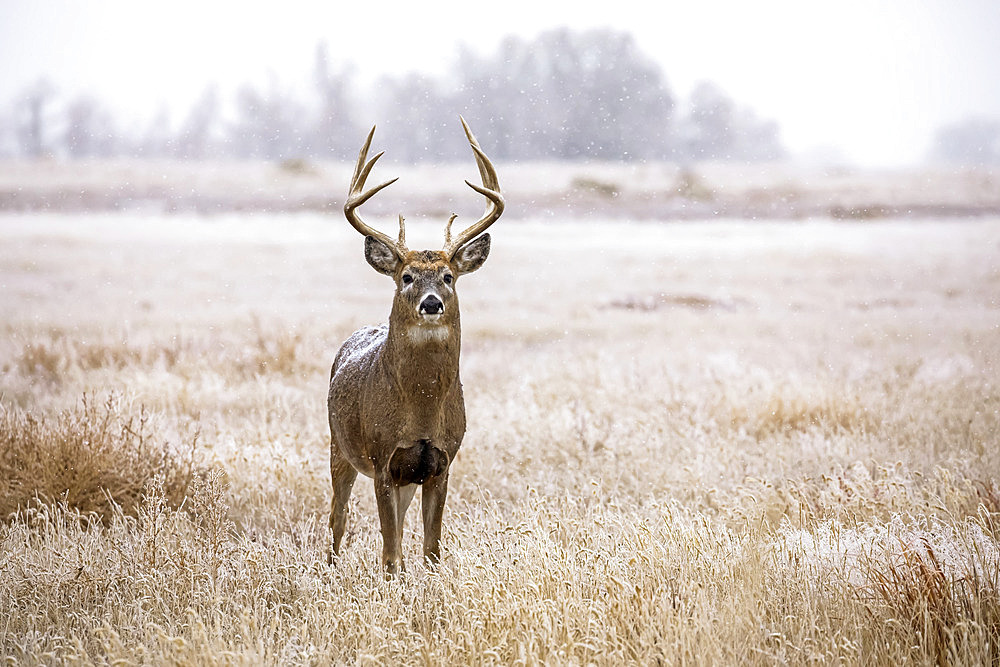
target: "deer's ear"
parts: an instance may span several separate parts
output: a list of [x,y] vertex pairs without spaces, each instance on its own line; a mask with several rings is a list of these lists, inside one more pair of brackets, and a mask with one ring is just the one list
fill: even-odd
[[367,261],[375,270],[386,275],[393,276],[399,264],[399,260],[394,251],[385,244],[372,236],[366,236],[365,241],[365,257]]
[[456,268],[459,274],[463,274],[470,273],[480,268],[487,258],[490,250],[490,236],[488,233],[482,235],[473,241],[461,247],[456,253],[453,259]]

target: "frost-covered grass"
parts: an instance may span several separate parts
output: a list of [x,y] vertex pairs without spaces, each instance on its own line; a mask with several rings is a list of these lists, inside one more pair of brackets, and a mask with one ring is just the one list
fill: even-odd
[[[336,216],[270,216],[0,215],[0,403],[3,443],[22,442],[29,416],[63,435],[81,415],[84,394],[115,425],[145,416],[145,440],[176,447],[180,473],[194,472],[183,499],[148,465],[145,496],[99,506],[100,518],[49,491],[0,522],[0,653],[13,662],[153,663],[758,664],[823,662],[991,664],[1000,657],[1000,220],[891,223],[568,223],[512,217],[496,223],[492,256],[481,271],[459,280],[464,330],[462,369],[469,414],[469,432],[452,472],[442,565],[432,572],[420,562],[419,508],[411,507],[405,539],[408,573],[386,582],[379,571],[377,521],[370,483],[357,481],[342,560],[326,566],[329,483],[325,398],[330,364],[339,345],[356,327],[385,321],[393,288],[363,262],[360,237]],[[416,220],[409,231],[412,246],[438,244],[441,228]],[[63,466],[51,478],[64,479],[105,465],[97,458]]]

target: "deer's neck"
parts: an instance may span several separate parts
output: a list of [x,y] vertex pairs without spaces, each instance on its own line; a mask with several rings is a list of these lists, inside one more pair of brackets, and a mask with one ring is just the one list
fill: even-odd
[[403,323],[390,318],[388,335],[381,359],[400,394],[400,403],[405,406],[414,425],[420,424],[420,428],[433,429],[439,418],[446,398],[458,379],[461,338],[459,321],[456,314],[454,321],[446,325],[436,326],[425,326]]

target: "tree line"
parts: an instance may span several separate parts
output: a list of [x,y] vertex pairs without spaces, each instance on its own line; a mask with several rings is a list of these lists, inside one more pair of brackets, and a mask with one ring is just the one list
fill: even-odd
[[505,160],[668,160],[687,162],[706,160],[761,161],[783,156],[777,123],[759,118],[712,83],[700,83],[686,100],[676,99],[660,66],[643,54],[630,34],[607,29],[579,31],[558,28],[530,39],[510,35],[492,54],[480,55],[463,46],[449,72],[437,77],[415,72],[379,78],[372,91],[361,92],[351,64],[333,62],[327,44],[317,44],[308,92],[295,94],[274,76],[264,86],[241,85],[227,101],[217,85],[209,85],[177,123],[162,109],[141,130],[125,130],[108,107],[92,95],[63,99],[56,88],[42,79],[28,88],[0,114],[0,156],[94,158],[121,156],[190,159],[226,158],[280,160],[299,158],[350,160],[356,155],[360,139],[373,121],[378,119],[382,144],[392,147],[393,158],[413,162],[464,159],[469,148],[456,126],[457,114],[464,114],[494,158]]
[[960,165],[1000,166],[1000,121],[982,117],[973,117],[954,122],[941,127],[936,133],[931,150],[931,157],[938,162]]

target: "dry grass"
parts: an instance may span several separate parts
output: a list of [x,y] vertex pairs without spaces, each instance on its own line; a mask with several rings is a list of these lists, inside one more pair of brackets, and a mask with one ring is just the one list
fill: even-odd
[[37,504],[49,504],[59,501],[84,515],[95,514],[106,520],[115,508],[133,515],[141,499],[142,490],[156,478],[161,480],[166,497],[175,508],[183,501],[193,476],[197,435],[193,435],[182,451],[159,440],[151,433],[150,414],[141,406],[136,415],[125,415],[120,397],[109,396],[102,405],[85,395],[77,408],[63,412],[52,420],[13,408],[3,408],[0,423],[0,517],[9,517],[28,510]]
[[[926,659],[931,656],[940,665],[963,664],[986,664],[997,660],[996,641],[1000,628],[1000,602],[997,598],[998,573],[996,562],[988,563],[986,571],[982,571],[980,563],[974,563],[960,575],[947,572],[932,546],[926,540],[916,548],[902,544],[899,555],[871,564],[871,587],[878,599],[886,605],[885,615],[902,624],[898,632],[904,639],[914,637],[921,642],[913,649],[914,657]],[[978,554],[969,553],[970,560]]]
[[[46,483],[41,502],[16,501],[0,531],[0,651],[12,664],[57,663],[750,664],[996,664],[1000,657],[1000,386],[1000,229],[995,222],[631,225],[520,221],[514,215],[495,230],[493,256],[482,271],[462,280],[465,384],[470,428],[453,473],[445,521],[444,560],[435,571],[419,564],[418,508],[412,509],[404,540],[410,571],[390,582],[378,572],[379,535],[370,484],[358,482],[342,560],[326,566],[329,482],[325,396],[330,362],[340,342],[357,326],[384,320],[392,290],[362,260],[359,239],[336,220],[308,216],[263,218],[1,217],[0,371],[4,424],[3,481],[32,443],[75,443],[58,454],[39,450],[19,489]],[[74,466],[95,472],[142,469],[127,485],[90,480],[88,488],[110,490],[103,521],[92,521],[59,471]],[[181,499],[161,467],[186,473],[194,433],[196,474]],[[436,243],[438,232],[415,221],[412,245]],[[80,399],[110,392],[120,396],[116,405]],[[86,458],[84,443],[101,443],[101,457]]]

